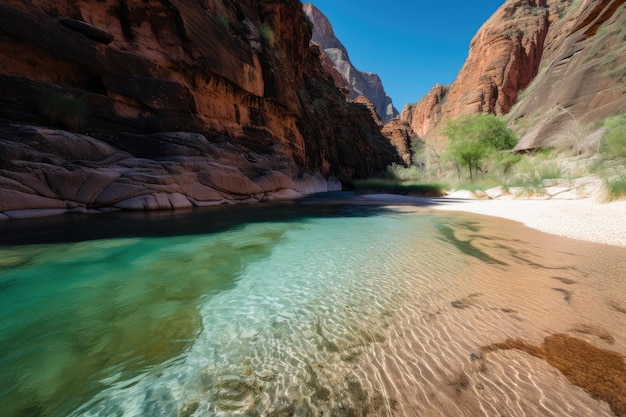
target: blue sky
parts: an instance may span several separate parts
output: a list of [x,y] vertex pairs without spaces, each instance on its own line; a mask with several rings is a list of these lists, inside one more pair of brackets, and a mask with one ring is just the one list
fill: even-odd
[[503,4],[505,0],[482,0],[476,1],[444,0],[436,1],[402,0],[309,0],[328,17],[339,40],[344,44],[355,67],[361,71],[377,73],[381,78],[387,94],[391,97],[396,107],[400,112],[405,104],[418,102],[436,83],[447,84],[453,82],[467,56],[470,41],[483,23]]

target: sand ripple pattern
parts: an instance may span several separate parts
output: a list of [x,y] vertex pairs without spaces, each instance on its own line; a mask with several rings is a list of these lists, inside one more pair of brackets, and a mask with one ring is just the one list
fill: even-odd
[[[247,266],[236,288],[212,298],[202,308],[203,330],[194,346],[165,371],[113,386],[77,413],[82,415],[221,416],[364,415],[389,416],[612,416],[607,404],[593,399],[545,362],[517,350],[482,353],[480,347],[515,337],[539,344],[548,333],[565,332],[581,336],[581,330],[604,329],[606,333],[589,331],[584,334],[592,343],[626,354],[626,330],[621,305],[626,285],[617,275],[626,268],[625,250],[548,237],[507,222],[461,214],[397,213],[374,217],[318,219],[293,226],[269,258]],[[590,250],[600,251],[591,263],[588,256]]]

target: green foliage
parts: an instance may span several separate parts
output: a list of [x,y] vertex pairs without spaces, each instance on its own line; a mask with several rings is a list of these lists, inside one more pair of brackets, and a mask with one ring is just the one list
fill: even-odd
[[425,170],[427,158],[426,153],[426,145],[424,141],[417,136],[412,139],[410,143],[410,147],[411,165],[419,169],[423,174]]
[[563,177],[562,169],[560,164],[550,156],[545,157],[545,154],[539,154],[535,156],[527,156],[521,159],[509,176],[504,182],[506,186],[511,187],[538,188],[542,187],[542,181],[550,179],[558,179]]
[[498,155],[501,151],[513,148],[517,142],[517,138],[512,131],[508,128],[503,120],[493,115],[474,115],[449,121],[443,133],[449,138],[448,146],[445,152],[445,158],[455,162],[460,172],[460,168],[465,167],[469,168],[470,182],[484,168],[483,164],[488,157],[498,160]]
[[62,93],[58,91],[48,90],[43,92],[38,104],[40,114],[50,122],[55,125],[60,125],[71,130],[79,130],[85,127],[88,112],[84,101],[69,93]]
[[407,195],[418,196],[426,196],[435,197],[445,195],[444,189],[447,188],[441,184],[429,183],[418,184],[412,183],[404,183],[390,180],[376,179],[371,179],[367,180],[354,181],[355,190],[357,194],[364,194],[381,193]]
[[612,177],[608,179],[605,183],[607,190],[607,198],[610,202],[611,200],[626,199],[626,166],[621,166],[622,169],[616,172]]
[[261,38],[264,39],[267,43],[268,45],[273,46],[275,42],[275,34],[271,27],[268,23],[264,23],[258,28]]
[[229,30],[230,25],[228,20],[227,16],[223,15],[219,15],[215,17],[215,21],[226,30]]
[[594,168],[596,174],[603,178],[606,187],[608,200],[622,199],[626,198],[626,112],[623,111],[617,115],[604,120],[603,125],[607,129],[600,145],[601,158]]
[[602,140],[601,147],[601,151],[604,157],[610,159],[626,159],[626,114],[621,114],[605,120],[604,125],[606,129],[606,132]]
[[387,168],[387,177],[397,181],[407,182],[411,182],[415,183],[420,181],[422,178],[422,171],[420,168],[413,165],[406,167],[399,164],[394,163]]

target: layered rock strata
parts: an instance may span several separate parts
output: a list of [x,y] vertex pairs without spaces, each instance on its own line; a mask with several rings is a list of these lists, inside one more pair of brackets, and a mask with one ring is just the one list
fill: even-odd
[[338,188],[340,181],[348,185],[352,178],[367,176],[399,158],[395,150],[382,135],[367,109],[348,102],[323,69],[319,50],[310,46],[311,31],[298,1],[247,0],[234,3],[211,0],[192,2],[179,0],[29,1],[10,0],[0,3],[0,87],[3,93],[0,99],[0,213],[13,218],[47,211],[174,208],[238,201],[264,200]]

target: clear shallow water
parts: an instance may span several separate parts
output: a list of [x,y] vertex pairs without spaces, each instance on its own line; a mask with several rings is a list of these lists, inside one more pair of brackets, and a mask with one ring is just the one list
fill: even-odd
[[[0,364],[4,377],[0,382],[0,407],[7,416],[45,416],[336,415],[413,415],[415,411],[462,415],[463,408],[451,406],[456,390],[440,399],[431,392],[445,392],[468,363],[469,354],[483,343],[518,334],[533,336],[542,325],[526,319],[568,307],[561,304],[563,292],[539,288],[551,297],[541,304],[532,299],[525,311],[507,294],[511,284],[529,272],[550,283],[550,274],[589,275],[588,270],[575,271],[553,264],[540,266],[535,248],[491,234],[483,222],[461,216],[398,212],[368,207],[314,207],[294,212],[290,205],[251,213],[253,218],[236,227],[236,221],[211,212],[171,218],[145,222],[160,237],[134,231],[133,236],[64,243],[0,247]],[[605,295],[609,298],[623,287],[618,283],[585,296],[588,304]],[[490,400],[506,405],[510,399],[491,396],[475,408],[489,415]],[[594,404],[580,392],[579,409],[587,413]],[[402,398],[410,392],[424,408]],[[480,281],[486,275],[497,276],[499,283]],[[529,366],[521,360],[514,368]],[[500,373],[487,380],[501,380]],[[539,375],[533,386],[542,385]],[[63,237],[79,234],[75,229]]]

